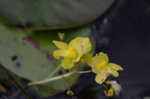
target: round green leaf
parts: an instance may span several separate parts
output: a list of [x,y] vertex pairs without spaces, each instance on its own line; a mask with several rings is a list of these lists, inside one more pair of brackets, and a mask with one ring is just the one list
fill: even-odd
[[51,29],[63,28],[80,26],[81,25],[86,24],[94,20],[98,17],[102,15],[106,9],[110,7],[114,0],[0,0],[0,16],[6,18],[13,24],[20,24],[24,25],[27,24],[31,24],[35,26],[39,26],[43,25],[50,26]]

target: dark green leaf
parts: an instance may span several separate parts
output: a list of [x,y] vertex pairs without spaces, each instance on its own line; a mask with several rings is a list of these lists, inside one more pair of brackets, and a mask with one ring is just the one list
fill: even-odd
[[74,27],[89,23],[90,22],[94,20],[98,17],[102,15],[106,9],[110,7],[110,6],[114,0],[0,0],[0,16],[3,17],[7,18],[12,24],[20,24],[24,25],[27,24],[31,24],[37,26],[44,26],[42,25],[50,26],[50,29],[66,28],[70,27]]

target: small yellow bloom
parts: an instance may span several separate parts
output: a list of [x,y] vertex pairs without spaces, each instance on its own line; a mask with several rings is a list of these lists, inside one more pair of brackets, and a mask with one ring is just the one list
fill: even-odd
[[60,39],[61,40],[63,40],[65,36],[65,34],[60,32],[59,31],[58,36]]
[[116,64],[110,63],[109,64],[109,59],[107,55],[108,54],[102,53],[100,53],[98,54],[95,56],[94,56],[90,65],[91,65],[92,69],[93,72],[97,74],[96,75],[95,81],[100,84],[102,84],[107,78],[107,77],[111,75],[115,77],[118,77],[119,75],[118,71],[120,71],[124,69],[120,66]]
[[106,96],[111,97],[115,95],[115,90],[112,88],[109,89],[105,92]]
[[67,90],[66,94],[69,96],[74,96],[74,92],[71,90]]
[[53,53],[54,58],[59,59],[60,59],[61,56],[63,59],[61,63],[61,66],[65,69],[71,69],[74,65],[75,63],[79,62],[82,56],[90,52],[92,48],[92,46],[89,38],[85,37],[78,37],[74,39],[69,42],[69,44],[59,41],[53,41],[53,42],[58,49],[59,50],[55,50]]

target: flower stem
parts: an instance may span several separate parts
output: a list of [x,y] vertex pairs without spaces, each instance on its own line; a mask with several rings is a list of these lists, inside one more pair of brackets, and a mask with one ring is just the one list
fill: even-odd
[[82,71],[76,72],[81,74],[93,72],[90,70],[86,70],[88,71]]
[[90,73],[92,71],[90,70],[86,71],[78,71],[80,72],[76,71],[73,71],[59,76],[53,77],[51,77],[47,79],[41,81],[29,83],[28,85],[31,86],[39,85],[43,84],[54,81],[67,77],[68,77],[76,73],[82,74],[85,73]]
[[62,78],[70,76],[76,72],[71,72],[69,73],[68,73],[58,76],[47,79],[41,81],[30,83],[27,85],[31,86],[43,84],[57,80],[62,79]]
[[55,70],[47,77],[50,78],[56,74],[61,68],[61,66],[57,66]]

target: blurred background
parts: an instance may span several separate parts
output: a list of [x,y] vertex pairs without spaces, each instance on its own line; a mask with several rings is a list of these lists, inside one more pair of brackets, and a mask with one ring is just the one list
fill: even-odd
[[[118,80],[121,84],[123,88],[123,97],[119,98],[121,99],[143,99],[143,97],[147,97],[150,96],[150,78],[149,80],[150,72],[150,21],[150,1],[148,0],[118,0],[114,6],[101,22],[96,22],[97,30],[96,34],[97,44],[97,50],[101,49],[109,53],[110,56],[112,61],[116,63],[121,64],[125,69],[121,74],[121,75]],[[101,39],[99,37],[102,35]]]

